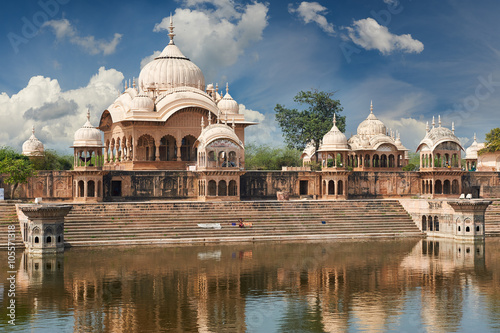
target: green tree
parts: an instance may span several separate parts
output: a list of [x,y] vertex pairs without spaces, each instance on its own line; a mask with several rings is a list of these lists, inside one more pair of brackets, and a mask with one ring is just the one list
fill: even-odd
[[301,153],[299,150],[291,148],[274,148],[267,145],[263,145],[247,144],[245,148],[245,166],[247,170],[281,170],[282,166],[301,166],[301,161],[300,157]]
[[52,150],[45,150],[44,155],[45,156],[32,160],[33,165],[35,170],[68,170],[72,169],[74,157],[71,155],[59,155],[56,151]]
[[15,192],[18,187],[19,183],[26,183],[29,177],[35,176],[35,171],[31,163],[28,159],[20,158],[15,159],[11,157],[7,157],[0,161],[0,174],[7,174],[7,176],[3,181],[7,184],[13,185],[11,193],[11,198],[15,198]]
[[[343,109],[340,104],[339,100],[331,99],[336,92],[325,92],[314,89],[310,91],[300,91],[294,98],[294,102],[308,107],[300,111],[296,109],[288,109],[283,105],[277,104],[274,109],[276,113],[276,119],[283,133],[286,142],[289,148],[293,148],[303,150],[308,142],[314,141],[316,150],[318,150],[320,141],[323,137],[331,128],[334,114],[337,116],[337,126],[341,132],[345,132],[345,116],[341,117],[338,115]],[[316,154],[316,162],[318,157]]]
[[478,151],[480,155],[485,153],[492,152],[500,151],[500,128],[495,128],[490,131],[490,132],[486,134],[485,146],[486,147]]

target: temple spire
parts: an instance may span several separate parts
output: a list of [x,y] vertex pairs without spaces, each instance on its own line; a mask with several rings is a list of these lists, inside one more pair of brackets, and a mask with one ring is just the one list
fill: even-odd
[[169,45],[174,45],[174,37],[175,35],[173,31],[174,31],[174,27],[173,22],[172,13],[170,13],[170,24],[169,29],[170,33],[168,35],[170,39]]

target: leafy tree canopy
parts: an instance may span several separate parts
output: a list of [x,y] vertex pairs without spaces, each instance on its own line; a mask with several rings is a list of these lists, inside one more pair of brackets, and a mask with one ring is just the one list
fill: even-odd
[[500,151],[500,128],[494,128],[488,133],[486,135],[485,145],[486,147],[480,150],[479,149],[479,154],[484,154],[484,153]]
[[341,132],[345,132],[345,116],[340,117],[339,114],[343,109],[340,104],[339,100],[331,99],[336,92],[325,92],[314,89],[309,91],[300,91],[294,98],[294,102],[307,107],[303,110],[289,109],[283,105],[277,104],[274,109],[276,113],[276,119],[284,135],[288,147],[303,150],[307,143],[313,140],[318,151],[320,139],[331,129],[334,113],[337,117],[337,126]]
[[33,176],[35,173],[34,169],[28,157],[16,152],[12,147],[2,146],[0,149],[0,174],[6,174],[6,177],[2,178],[4,183],[12,185],[12,197],[14,197],[14,194],[17,188],[20,183],[26,183],[29,177]]
[[52,150],[45,150],[44,155],[45,156],[32,160],[33,165],[36,170],[68,170],[72,169],[74,157],[71,155],[59,155],[56,151]]
[[301,153],[299,150],[291,148],[273,148],[267,145],[263,145],[247,144],[245,148],[245,168],[248,170],[281,170],[282,166],[302,166],[300,157]]

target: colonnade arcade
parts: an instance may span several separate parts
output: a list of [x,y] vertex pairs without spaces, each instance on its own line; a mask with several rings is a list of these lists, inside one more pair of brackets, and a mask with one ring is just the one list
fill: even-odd
[[103,195],[103,181],[102,172],[82,171],[81,172],[75,171],[73,178],[73,185],[74,201],[102,201]]
[[456,143],[447,141],[440,144],[432,151],[427,145],[423,145],[420,151],[420,169],[434,169],[432,170],[441,169],[461,169],[461,147]]
[[370,168],[400,168],[404,167],[407,163],[404,157],[404,151],[384,152],[374,151],[376,152],[369,152],[350,153],[347,158],[347,166],[357,170],[362,170]]
[[201,200],[208,201],[213,201],[239,200],[240,196],[239,189],[241,172],[225,172],[221,171],[219,172],[202,172],[202,176],[198,181],[198,196]]
[[459,172],[457,173],[448,173],[440,175],[427,175],[426,176],[424,172],[421,182],[421,194],[432,197],[439,196],[452,195],[456,196],[460,195],[462,190],[461,179],[461,173]]
[[321,197],[324,199],[347,199],[348,183],[348,176],[349,172],[328,172],[322,174],[321,185]]
[[100,168],[104,165],[105,159],[102,153],[102,146],[100,147],[74,147],[74,165],[75,169],[84,169],[88,167],[93,167]]
[[242,165],[242,160],[243,156],[242,149],[235,143],[227,139],[214,140],[214,141],[207,145],[204,151],[198,151],[198,169],[215,168],[234,168],[239,169]]
[[178,162],[193,162],[197,160],[197,152],[194,145],[201,131],[200,124],[202,117],[207,118],[210,111],[199,108],[190,107],[178,111],[171,116],[166,122],[142,122],[136,121],[126,122],[120,122],[112,125],[110,129],[105,131],[104,165],[110,165],[119,163],[153,161]]

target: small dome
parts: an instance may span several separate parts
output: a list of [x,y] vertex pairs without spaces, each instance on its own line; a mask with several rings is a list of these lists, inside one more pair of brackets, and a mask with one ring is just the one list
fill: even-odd
[[183,55],[179,48],[173,43],[173,24],[171,20],[170,25],[170,41],[158,57],[144,66],[139,75],[139,86],[142,91],[152,91],[158,89],[162,91],[183,86],[190,86],[202,90],[205,85],[204,77],[200,68]]
[[469,146],[466,150],[466,159],[477,159],[478,157],[478,151],[486,147],[484,143],[478,143],[476,139],[476,135],[474,133],[474,140],[470,147]]
[[446,142],[451,142],[456,144],[460,150],[464,150],[461,144],[459,139],[455,136],[454,131],[454,125],[452,125],[452,130],[441,126],[441,120],[439,116],[439,127],[435,127],[434,118],[433,116],[433,128],[429,130],[428,128],[425,137],[421,141],[418,147],[417,146],[417,151],[423,149],[427,146],[429,150],[433,151],[439,144]]
[[218,107],[222,113],[231,114],[238,114],[239,112],[239,106],[237,102],[232,98],[228,91],[228,85],[226,85],[226,93],[224,96],[217,104]]
[[138,111],[153,112],[154,110],[154,101],[148,96],[144,94],[139,94],[132,100],[131,109],[133,111]]
[[23,143],[22,148],[22,154],[26,156],[43,156],[44,152],[44,147],[41,141],[38,140],[35,136],[35,130],[34,125],[32,129],[32,134],[28,140]]
[[373,113],[373,104],[371,103],[369,116],[362,122],[360,124],[357,129],[357,134],[360,135],[372,136],[381,134],[386,135],[386,127],[383,122],[378,119]]
[[337,128],[336,123],[336,116],[334,113],[333,125],[330,131],[325,134],[323,138],[322,143],[318,151],[336,151],[349,150],[349,148],[346,136]]
[[87,112],[87,122],[79,129],[75,132],[74,137],[73,147],[102,147],[102,138],[101,131],[95,127],[91,125],[90,120],[90,112]]
[[232,141],[242,148],[243,148],[243,144],[234,131],[234,129],[227,125],[222,123],[217,123],[206,126],[202,131],[200,135],[197,140],[198,143],[197,148],[199,149],[203,149],[212,142],[216,140],[221,140],[226,139]]

